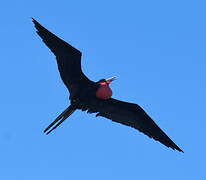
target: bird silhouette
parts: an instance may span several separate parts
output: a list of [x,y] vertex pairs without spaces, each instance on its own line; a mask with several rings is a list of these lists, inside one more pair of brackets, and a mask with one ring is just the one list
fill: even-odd
[[44,133],[48,134],[60,125],[64,121],[74,112],[78,109],[83,111],[87,111],[87,113],[96,113],[96,116],[101,116],[112,120],[112,121],[120,123],[129,126],[138,130],[146,135],[151,138],[160,142],[166,146],[173,149],[178,151],[183,152],[158,126],[150,117],[139,105],[127,102],[125,102],[111,98],[112,94],[112,90],[110,89],[109,84],[117,77],[113,77],[108,79],[102,79],[96,82],[92,81],[86,77],[81,68],[81,57],[82,53],[78,50],[72,46],[49,31],[45,28],[33,18],[32,19],[38,34],[49,49],[53,52],[56,57],[59,72],[62,80],[68,89],[70,94],[69,101],[70,99],[70,104],[68,108],[59,115],[44,131]]

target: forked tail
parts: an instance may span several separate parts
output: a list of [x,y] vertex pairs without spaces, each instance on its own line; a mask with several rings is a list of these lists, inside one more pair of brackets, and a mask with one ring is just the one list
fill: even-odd
[[[60,124],[68,118],[76,109],[74,106],[70,105],[69,107],[56,118],[44,131],[44,134],[45,132],[47,136],[51,131],[52,131],[57,128]],[[54,126],[53,128],[51,127]]]

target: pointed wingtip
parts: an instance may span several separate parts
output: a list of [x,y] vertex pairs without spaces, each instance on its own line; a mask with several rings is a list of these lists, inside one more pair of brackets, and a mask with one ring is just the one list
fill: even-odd
[[33,22],[35,27],[38,28],[36,27],[40,24],[32,17],[31,16],[32,22]]
[[38,21],[37,21],[32,17],[31,17],[33,24],[34,22],[35,28],[38,24],[39,25],[41,26]]
[[176,145],[174,145],[176,146],[171,149],[176,150],[183,153],[185,152],[181,149]]
[[32,22],[36,22],[36,20],[32,17],[31,16]]
[[178,149],[178,151],[184,153],[184,151],[180,149]]

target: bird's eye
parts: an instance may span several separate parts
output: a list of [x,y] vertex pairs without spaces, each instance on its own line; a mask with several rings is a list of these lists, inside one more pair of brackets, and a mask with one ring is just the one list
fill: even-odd
[[105,82],[107,80],[105,79],[100,79],[98,82],[98,83]]

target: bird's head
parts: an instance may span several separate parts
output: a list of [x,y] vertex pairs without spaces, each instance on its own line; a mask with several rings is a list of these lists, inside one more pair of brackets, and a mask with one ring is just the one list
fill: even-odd
[[101,79],[96,83],[101,84],[106,84],[104,83],[109,84],[114,80],[118,78],[115,76],[112,77],[107,79]]
[[118,77],[115,76],[107,79],[102,79],[97,82],[98,86],[98,88],[96,92],[96,97],[98,98],[105,99],[109,99],[112,95],[112,91],[109,86],[110,83]]

